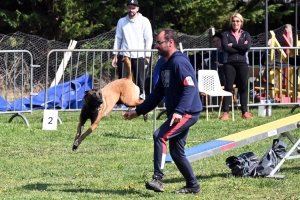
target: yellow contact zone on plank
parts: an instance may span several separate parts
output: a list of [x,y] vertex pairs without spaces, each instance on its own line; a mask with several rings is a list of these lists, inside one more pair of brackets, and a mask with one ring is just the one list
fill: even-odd
[[228,140],[236,142],[241,140],[249,138],[254,136],[259,135],[263,133],[277,129],[287,125],[296,123],[300,121],[300,112],[299,114],[293,115],[292,116],[281,119],[262,125],[249,129],[233,134],[217,139],[218,140]]

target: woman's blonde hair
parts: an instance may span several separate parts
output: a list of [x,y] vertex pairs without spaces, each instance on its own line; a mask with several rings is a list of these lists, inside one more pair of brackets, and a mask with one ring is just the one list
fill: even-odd
[[244,20],[241,14],[239,13],[234,13],[230,18],[229,26],[231,27],[233,18],[236,17],[240,19],[241,23],[241,28],[243,26]]

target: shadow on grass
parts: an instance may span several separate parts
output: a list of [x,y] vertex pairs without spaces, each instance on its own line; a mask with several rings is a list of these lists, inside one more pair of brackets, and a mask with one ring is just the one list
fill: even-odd
[[279,173],[279,174],[284,172],[288,172],[299,173],[300,167],[300,166],[296,166],[298,167],[281,167]]
[[154,138],[150,137],[146,138],[147,135],[145,134],[144,136],[138,135],[133,135],[129,136],[129,135],[127,136],[119,134],[115,133],[117,134],[109,133],[105,133],[107,134],[103,134],[103,136],[108,137],[120,139],[135,140],[151,140]]
[[[78,188],[79,187],[72,184],[56,184],[40,183],[36,183],[34,184],[28,184],[23,186],[22,188],[27,190],[38,191],[49,191],[47,192],[53,191],[57,191],[69,193],[90,193],[105,194],[109,194],[123,196],[131,194],[139,195],[141,197],[153,197],[155,196],[148,193],[144,193],[133,189],[113,190],[98,190],[82,188]],[[68,189],[53,189],[53,187],[71,187]],[[70,188],[72,187],[77,187],[77,188]]]
[[[225,179],[229,177],[235,177],[232,174],[228,173],[216,173],[218,174],[214,174],[207,176],[196,176],[201,186],[201,180],[210,179],[212,179],[216,177],[220,178],[224,178]],[[284,167],[280,168],[280,170],[278,174],[284,174],[284,172],[288,172],[296,174],[299,173],[300,167],[300,166],[296,166],[298,167]],[[165,179],[162,181],[165,183],[172,183],[181,182],[185,182],[185,179],[182,177],[177,177],[179,178]]]
[[[201,182],[201,180],[209,179],[213,179],[215,177],[222,178],[226,178],[228,177],[228,173],[217,173],[219,174],[214,174],[207,176],[196,176],[199,182]],[[170,183],[185,182],[185,179],[182,177],[179,177],[177,178],[168,179],[166,178],[162,181],[165,183]]]

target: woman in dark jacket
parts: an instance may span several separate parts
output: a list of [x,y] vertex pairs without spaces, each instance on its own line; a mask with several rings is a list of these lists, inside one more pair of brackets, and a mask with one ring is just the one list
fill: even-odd
[[[223,65],[226,82],[225,86],[225,90],[231,92],[233,91],[233,84],[236,83],[238,88],[238,92],[240,97],[240,101],[242,114],[242,118],[247,119],[253,119],[252,115],[247,111],[248,87],[248,81],[249,73],[247,52],[250,48],[251,44],[251,38],[249,33],[241,29],[244,21],[242,15],[238,13],[236,13],[231,16],[230,21],[230,30],[226,31],[222,34],[222,46],[224,53],[224,65]],[[230,97],[224,97],[224,112],[221,119],[224,120],[229,120],[229,111]]]

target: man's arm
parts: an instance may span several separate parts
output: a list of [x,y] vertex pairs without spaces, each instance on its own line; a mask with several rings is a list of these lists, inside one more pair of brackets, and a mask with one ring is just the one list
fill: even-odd
[[[114,44],[113,49],[116,50],[120,49],[121,48],[122,36],[123,38],[122,29],[122,21],[120,18],[119,21],[118,20],[116,31]],[[114,55],[116,55],[119,53],[117,52],[113,52]]]
[[[186,114],[186,111],[190,110],[190,109],[192,106],[193,99],[192,94],[195,94],[195,90],[197,90],[196,82],[197,81],[192,79],[193,75],[191,74],[195,72],[191,70],[190,70],[189,64],[187,61],[186,62],[182,62],[179,64],[178,65],[176,70],[178,71],[176,76],[179,82],[180,81],[183,85],[183,89],[180,101],[178,105],[175,109],[175,112],[182,115]],[[199,92],[200,91],[196,91],[197,95]]]
[[162,83],[160,79],[160,77],[158,81],[158,82],[155,87],[153,91],[151,93],[142,104],[141,104],[136,107],[136,111],[137,115],[145,114],[154,109],[160,102],[164,97],[164,88]]
[[[120,19],[117,24],[117,26],[116,31],[114,44],[113,49],[116,50],[120,49],[121,48],[122,36],[121,19]],[[112,66],[115,67],[117,66],[117,56],[119,52],[113,52],[113,56],[114,54],[112,61]]]
[[[145,19],[145,26],[144,33],[145,47],[146,51],[148,48],[149,50],[152,49],[153,39],[153,34],[151,25],[150,21],[146,18]],[[149,63],[149,61],[151,56],[151,52],[145,52],[145,56]]]

